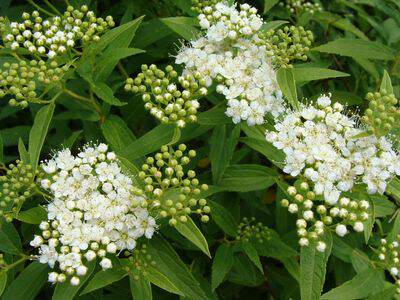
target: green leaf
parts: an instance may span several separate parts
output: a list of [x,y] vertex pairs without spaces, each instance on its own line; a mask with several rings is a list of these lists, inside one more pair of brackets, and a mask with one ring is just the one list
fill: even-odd
[[114,266],[113,268],[106,270],[102,270],[98,271],[88,283],[84,290],[80,293],[80,296],[91,292],[104,287],[120,280],[129,274],[124,270],[123,270],[121,266]]
[[375,207],[373,202],[371,201],[370,200],[371,211],[369,214],[368,218],[365,222],[364,220],[364,235],[365,243],[367,244],[371,236],[373,228],[375,221]]
[[182,296],[186,295],[173,283],[169,277],[160,272],[157,267],[150,266],[146,269],[146,273],[144,277],[150,282],[164,290],[168,291],[168,292]]
[[263,271],[263,268],[260,261],[257,250],[255,249],[251,243],[247,242],[242,242],[241,245],[243,251],[253,263],[260,271],[261,273],[265,273]]
[[263,14],[265,14],[274,6],[280,1],[278,0],[264,0],[264,7]]
[[203,125],[219,125],[232,124],[232,120],[228,117],[227,117],[225,113],[226,109],[225,107],[220,107],[216,106],[211,109],[207,111],[199,113],[198,118],[198,124]]
[[175,227],[179,233],[180,233],[195,245],[204,253],[209,257],[211,258],[211,256],[206,239],[205,238],[202,233],[190,217],[187,217],[187,222],[184,223],[179,221]]
[[1,133],[0,134],[0,162],[4,162],[4,148],[3,139]]
[[376,293],[382,290],[384,286],[383,272],[373,269],[368,269],[363,272],[358,274],[350,280],[339,286],[322,295],[321,300],[329,300],[344,299],[348,300],[355,299],[364,299],[371,295],[371,294]]
[[332,236],[328,230],[325,234],[323,241],[327,244],[325,252],[319,252],[316,248],[315,242],[307,246],[301,248],[300,263],[300,282],[301,300],[310,300],[319,299],[320,297],[325,279],[326,269],[327,262],[332,248]]
[[59,114],[54,117],[55,120],[71,120],[78,119],[95,122],[100,120],[100,117],[97,112],[90,110],[71,110],[69,111],[63,112]]
[[71,300],[75,299],[75,297],[80,289],[84,286],[87,281],[91,276],[95,269],[96,264],[96,260],[95,260],[88,262],[86,265],[88,269],[86,274],[84,276],[80,277],[80,281],[79,285],[75,286],[72,286],[68,281],[60,284],[60,283],[57,284],[54,293],[52,297],[52,300]]
[[[395,211],[396,207],[385,195],[368,195],[371,200],[372,200],[375,210],[375,217],[380,218],[378,217],[383,217],[388,215],[392,215]],[[390,185],[389,183],[387,190],[389,190]]]
[[294,77],[293,70],[289,68],[280,68],[277,73],[277,80],[280,88],[283,94],[288,100],[291,105],[294,109],[299,109],[299,103],[297,98],[297,94],[295,78]]
[[114,151],[119,152],[121,151],[130,144],[134,142],[136,138],[123,119],[115,115],[110,115],[106,120],[101,126],[101,129],[105,138],[107,142],[111,147]]
[[37,167],[42,147],[44,143],[50,124],[55,108],[55,104],[51,103],[46,106],[42,107],[37,113],[35,117],[33,125],[30,131],[29,138],[29,145],[30,163],[33,169],[33,174]]
[[260,256],[271,257],[282,261],[283,262],[288,258],[298,256],[297,252],[290,247],[284,242],[283,242],[279,236],[274,230],[270,229],[269,232],[269,237],[266,241],[265,238],[262,243],[255,243],[254,246]]
[[[170,292],[183,295],[191,299],[199,300],[198,299],[208,300],[204,292],[201,288],[199,284],[188,270],[186,266],[179,257],[179,256],[171,246],[163,239],[159,236],[155,235],[150,241],[147,248],[148,254],[150,254],[156,263],[155,267],[151,266],[146,277],[151,282],[163,288],[163,286],[168,287]],[[157,274],[157,283],[154,279],[154,274]],[[167,283],[162,281],[167,280]]]
[[247,256],[241,253],[234,256],[234,264],[231,270],[228,274],[226,278],[230,281],[236,284],[241,285],[253,287],[259,286],[265,281],[264,277],[253,264]]
[[371,59],[376,60],[390,60],[394,59],[393,53],[390,47],[385,46],[378,42],[367,41],[359,39],[341,38],[327,43],[312,49],[312,50],[327,53],[335,54],[357,58]]
[[171,17],[167,18],[163,18],[159,19],[159,20],[171,29],[181,36],[186,40],[189,41],[195,38],[198,33],[198,31],[195,27],[197,24],[197,20],[196,18],[184,17]]
[[151,286],[149,281],[140,274],[137,270],[134,270],[130,269],[133,274],[129,276],[131,293],[134,300],[151,300],[153,299]]
[[26,148],[22,139],[20,138],[19,137],[18,146],[18,150],[20,157],[20,158],[24,163],[29,164],[30,160],[30,156]]
[[39,206],[40,207],[35,207],[24,211],[20,211],[18,214],[17,219],[23,222],[31,224],[40,224],[41,222],[42,221],[47,219],[47,213],[45,209],[43,207]]
[[325,68],[311,67],[296,67],[292,69],[296,84],[297,83],[302,83],[319,80],[331,78],[345,77],[350,76],[349,74],[342,72]]
[[212,265],[211,282],[211,287],[213,291],[224,281],[224,279],[232,267],[234,263],[233,249],[230,245],[226,244],[221,244],[218,248],[215,255]]
[[112,72],[115,67],[121,59],[142,53],[146,52],[141,49],[125,47],[119,48],[111,48],[105,51],[102,55],[96,62],[95,72],[94,80],[100,82],[105,81],[109,76]]
[[384,89],[387,93],[392,94],[393,94],[393,87],[391,81],[391,79],[387,71],[385,70],[384,69],[384,73],[380,87],[380,91],[381,93]]
[[167,144],[171,141],[174,134],[174,130],[175,126],[171,124],[165,125],[163,124],[156,127],[125,147],[125,149],[121,151],[121,155],[131,161],[142,157],[150,153],[158,150],[162,146]]
[[102,82],[93,82],[92,84],[91,82],[91,87],[94,93],[101,99],[105,102],[111,105],[118,106],[122,106],[127,104],[123,102],[122,102],[114,96],[114,94],[112,90],[106,83]]
[[7,282],[8,276],[6,271],[1,271],[0,274],[0,296],[2,295],[4,291],[7,284]]
[[213,133],[210,140],[210,152],[209,156],[211,161],[211,167],[213,178],[213,183],[218,185],[226,168],[229,164],[234,152],[240,133],[240,127],[236,126],[232,131],[229,137],[226,136],[226,126],[222,125],[214,128]]
[[6,253],[13,254],[21,254],[22,252],[22,247],[20,238],[18,233],[14,226],[10,223],[6,222],[3,217],[1,220],[0,218],[0,250]]
[[75,143],[81,134],[82,134],[83,130],[79,130],[74,132],[62,143],[63,147],[68,148],[72,148]]
[[233,237],[236,236],[237,232],[237,228],[238,224],[237,221],[232,215],[229,210],[228,211],[225,207],[214,201],[208,200],[208,203],[211,209],[211,216],[215,223],[227,234]]
[[29,266],[25,268],[11,284],[6,290],[2,298],[2,299],[7,300],[33,300],[39,292],[46,281],[48,276],[48,268],[47,264],[42,264],[38,262],[32,262]]
[[271,186],[275,183],[274,177],[277,175],[275,171],[269,168],[263,166],[257,165],[232,165],[227,168],[223,176],[219,185],[222,188],[227,191],[245,192],[265,189]]

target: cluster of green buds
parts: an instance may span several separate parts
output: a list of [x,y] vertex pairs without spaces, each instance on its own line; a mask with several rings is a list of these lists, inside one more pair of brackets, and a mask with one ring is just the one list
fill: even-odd
[[262,243],[267,240],[270,239],[270,231],[268,227],[264,225],[260,222],[256,222],[256,219],[252,216],[249,220],[247,217],[243,217],[242,221],[238,226],[236,240],[238,241],[242,241],[246,242],[255,241],[261,243]]
[[304,61],[308,59],[307,54],[314,39],[312,32],[303,28],[302,26],[286,26],[282,29],[276,30],[272,29],[265,33],[260,33],[259,36],[262,39],[266,46],[268,55],[272,58],[275,65],[279,67],[291,67],[290,63],[294,60],[302,60]]
[[380,92],[370,93],[367,94],[366,98],[369,102],[369,106],[366,110],[364,115],[361,120],[366,124],[368,132],[372,133],[377,136],[384,136],[388,134],[391,130],[397,126],[400,119],[400,109],[396,105],[399,103],[394,94],[390,94],[385,90],[381,90]]
[[153,64],[149,66],[142,64],[142,72],[138,74],[135,79],[127,78],[124,90],[142,94],[145,109],[149,111],[155,118],[166,124],[170,123],[174,123],[179,127],[184,127],[188,123],[192,123],[197,121],[197,112],[199,105],[198,99],[207,95],[206,82],[198,71],[192,75],[179,76],[172,66],[167,66],[164,71],[158,68]]
[[298,216],[296,223],[300,246],[308,246],[311,241],[316,243],[317,251],[324,252],[326,248],[326,244],[322,241],[325,231],[329,228],[334,228],[336,234],[342,237],[348,233],[348,226],[353,228],[357,232],[364,232],[364,222],[368,219],[369,215],[370,205],[368,201],[364,200],[351,200],[346,197],[340,198],[338,202],[334,204],[329,204],[322,199],[318,199],[315,193],[311,190],[308,181],[297,180],[293,186],[288,187],[287,192],[291,200],[285,199],[281,200],[281,205],[287,208],[290,213]]
[[213,6],[220,2],[219,0],[191,0],[192,4],[191,9],[195,12],[199,14],[203,13],[204,8],[207,7]]
[[140,277],[139,278],[139,273],[146,277],[147,269],[150,266],[156,267],[156,263],[148,252],[147,247],[144,243],[139,249],[139,247],[135,248],[132,252],[125,251],[125,256],[128,256],[128,264],[124,267],[125,271],[129,273],[133,271],[132,278],[137,281]]
[[6,170],[6,173],[0,177],[1,192],[0,193],[0,214],[4,217],[7,222],[11,222],[17,213],[18,213],[26,199],[30,198],[35,193],[36,187],[34,180],[34,176],[38,175],[39,171],[34,174],[31,165],[23,163],[25,162],[18,160],[14,164],[10,164]]
[[68,68],[68,64],[61,67],[54,61],[47,63],[42,60],[32,60],[28,62],[23,60],[18,61],[20,62],[12,63],[5,62],[0,69],[0,98],[10,94],[13,98],[8,101],[11,106],[18,106],[22,108],[26,108],[29,102],[40,102],[37,95],[38,83],[49,85],[59,81]]
[[196,155],[194,150],[187,151],[186,145],[180,144],[176,150],[169,146],[163,146],[160,152],[156,153],[153,157],[148,157],[139,174],[139,178],[143,180],[145,184],[144,190],[150,206],[157,209],[160,217],[164,218],[169,217],[169,224],[173,226],[180,222],[187,223],[189,214],[200,214],[202,222],[208,222],[210,209],[207,205],[207,200],[201,197],[201,192],[209,190],[207,184],[200,184],[197,178],[195,170],[184,170],[184,166],[187,166]]
[[397,287],[396,292],[400,295],[400,272],[399,274],[400,266],[400,259],[399,252],[398,247],[399,249],[399,243],[400,235],[398,235],[395,241],[389,243],[386,239],[381,239],[380,243],[380,247],[378,250],[378,256],[379,260],[383,263],[385,269],[388,270],[395,280],[396,285]]
[[48,58],[52,59],[57,55],[65,53],[68,49],[81,47],[94,41],[98,41],[103,33],[115,24],[111,16],[107,16],[106,19],[96,17],[93,11],[89,10],[87,5],[83,5],[80,9],[75,9],[69,5],[63,15],[54,17],[47,19],[41,17],[39,11],[33,11],[31,14],[26,12],[22,13],[22,23],[14,22],[9,22],[4,18],[0,19],[0,31],[6,46],[14,50],[22,47],[28,50],[30,53],[40,55],[47,55]]
[[280,7],[284,7],[292,14],[300,14],[303,12],[308,12],[312,14],[316,12],[322,11],[322,8],[320,4],[316,2],[312,2],[305,0],[287,0],[279,3]]

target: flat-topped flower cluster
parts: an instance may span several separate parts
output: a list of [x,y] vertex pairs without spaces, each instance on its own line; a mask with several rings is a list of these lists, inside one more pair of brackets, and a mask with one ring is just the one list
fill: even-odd
[[87,270],[86,263],[100,257],[100,266],[104,269],[112,268],[112,263],[109,257],[124,249],[131,250],[135,248],[137,239],[143,236],[151,238],[157,226],[154,218],[150,216],[148,211],[140,205],[145,200],[133,185],[131,179],[122,172],[114,152],[109,152],[106,144],[100,144],[96,146],[86,146],[77,156],[73,156],[69,149],[62,150],[55,154],[53,158],[42,165],[43,171],[47,174],[46,178],[40,179],[41,187],[51,194],[52,199],[46,208],[49,220],[40,223],[41,235],[36,235],[31,242],[32,246],[39,248],[38,260],[42,263],[46,263],[53,269],[57,263],[60,272],[50,272],[49,277],[50,282],[64,282],[69,276],[72,285],[79,285],[79,276],[84,276]]
[[228,101],[227,115],[232,118],[234,123],[238,123],[243,120],[250,125],[260,124],[264,123],[264,117],[268,112],[276,116],[283,112],[284,108],[282,95],[277,85],[276,76],[271,60],[268,55],[264,41],[257,36],[263,23],[255,8],[246,4],[240,5],[239,10],[233,5],[222,2],[212,6],[205,6],[198,17],[200,25],[206,32],[203,36],[191,42],[189,46],[183,47],[176,57],[176,63],[185,65],[184,73],[200,72],[205,78],[208,87],[215,81],[217,85],[217,92],[223,94]]
[[361,183],[365,184],[367,192],[371,194],[384,192],[389,181],[396,175],[400,175],[400,163],[399,156],[393,148],[389,139],[385,137],[377,137],[373,135],[364,136],[365,130],[357,126],[357,120],[348,116],[343,112],[344,108],[340,103],[336,103],[331,106],[331,99],[324,95],[319,98],[316,105],[303,106],[299,111],[290,112],[283,116],[281,120],[276,123],[275,130],[267,130],[266,139],[279,149],[283,150],[286,156],[285,161],[284,172],[294,176],[302,175],[310,181],[316,194],[323,195],[326,202],[333,205],[337,202],[342,192],[351,191],[354,186]]

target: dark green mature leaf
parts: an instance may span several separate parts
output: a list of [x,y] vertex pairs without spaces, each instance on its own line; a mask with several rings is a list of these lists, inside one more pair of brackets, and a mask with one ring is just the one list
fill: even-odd
[[362,299],[366,298],[372,294],[378,292],[382,290],[384,286],[384,279],[383,272],[378,270],[372,269],[368,269],[363,272],[358,274],[352,279],[346,282],[340,286],[331,290],[323,295],[322,294],[321,300],[329,300],[344,299],[348,300],[357,299]]
[[274,6],[280,1],[278,0],[264,0],[264,8],[263,13],[265,14]]
[[122,151],[125,147],[134,142],[136,138],[123,119],[115,115],[110,115],[106,120],[101,126],[103,134],[106,139],[108,144],[111,146],[114,151],[118,152]]
[[233,191],[244,192],[265,189],[273,185],[275,182],[274,176],[277,174],[271,169],[263,166],[257,165],[247,165],[233,165],[228,167],[225,172],[223,176],[219,185],[222,188],[227,191]]
[[228,138],[225,125],[215,127],[212,135],[210,141],[210,154],[211,166],[214,184],[218,184],[220,181],[223,174],[230,162],[240,134],[240,127],[236,126],[232,131]]
[[203,125],[219,125],[232,124],[232,120],[231,119],[227,117],[225,113],[226,109],[225,107],[219,107],[217,106],[207,111],[198,114],[198,124]]
[[52,300],[73,300],[79,291],[84,285],[91,276],[95,269],[96,264],[96,260],[87,263],[87,268],[88,268],[87,272],[84,276],[80,277],[80,284],[76,286],[72,286],[68,281],[64,283],[60,284],[57,284],[54,293],[52,297]]
[[[372,201],[375,209],[375,217],[380,218],[378,217],[383,217],[388,215],[392,215],[395,211],[396,207],[385,195],[369,195],[369,197]],[[388,189],[389,191],[390,186],[389,184]]]
[[1,273],[0,271],[0,296],[2,295],[4,291],[7,284],[7,282],[8,276],[6,271],[2,271]]
[[228,244],[221,244],[218,248],[215,255],[212,265],[211,284],[212,290],[214,290],[223,282],[225,277],[228,273],[232,267],[234,263],[233,248]]
[[151,282],[158,285],[163,288],[161,285],[165,285],[158,276],[158,284],[154,282],[154,278],[150,278],[151,274],[155,274],[155,270],[157,270],[159,275],[163,275],[169,282],[168,287],[175,287],[175,291],[170,291],[175,293],[180,292],[185,296],[191,299],[202,299],[206,300],[207,298],[203,290],[201,289],[199,284],[188,270],[185,264],[181,260],[178,255],[170,245],[165,240],[158,236],[153,236],[148,245],[148,252],[156,263],[156,267],[152,268],[152,271],[149,270],[149,274],[145,277]]
[[261,285],[264,280],[264,277],[245,254],[241,253],[237,253],[234,257],[234,264],[231,270],[227,275],[226,279],[236,284],[253,287]]
[[6,290],[2,298],[2,299],[7,300],[33,300],[39,292],[42,287],[46,281],[48,276],[48,267],[46,264],[42,264],[38,262],[32,262],[29,266],[22,271]]
[[302,83],[312,81],[325,79],[332,78],[345,77],[350,76],[349,74],[342,72],[325,68],[311,67],[296,67],[292,69],[296,84],[297,83]]
[[294,75],[293,70],[289,68],[280,68],[277,73],[277,80],[280,88],[283,94],[288,100],[291,105],[294,109],[299,109],[299,104],[297,96],[296,83]]
[[105,102],[111,105],[117,106],[121,106],[126,105],[126,103],[122,102],[114,96],[114,94],[112,90],[106,83],[102,82],[93,82],[91,85],[93,92],[101,99]]
[[265,273],[263,271],[263,268],[260,261],[257,250],[256,250],[250,242],[242,242],[241,245],[241,249],[242,247],[243,251],[253,263],[260,271],[261,273]]
[[175,125],[160,125],[145,134],[141,137],[128,145],[120,154],[126,158],[132,161],[136,159],[144,156],[152,152],[158,150],[162,146],[167,144],[173,139]]
[[39,161],[41,150],[43,146],[50,124],[54,112],[55,104],[51,103],[46,106],[42,107],[37,113],[32,127],[29,136],[29,144],[30,164],[32,165],[32,169],[35,171],[37,167]]
[[0,250],[6,253],[13,254],[18,254],[22,253],[22,247],[20,238],[18,233],[14,226],[12,224],[7,222],[6,222],[4,218],[0,219]]
[[151,286],[149,281],[145,278],[136,270],[131,270],[132,273],[133,274],[129,276],[131,293],[134,300],[151,300],[153,299]]
[[310,243],[310,245],[305,247],[301,247],[300,264],[300,283],[301,299],[310,300],[319,299],[320,297],[325,279],[326,269],[327,262],[332,248],[332,236],[328,230],[325,234],[323,241],[327,244],[325,252],[319,252],[316,248],[314,243]]
[[162,289],[171,293],[183,296],[186,294],[178,288],[175,282],[171,282],[173,281],[167,276],[163,274],[165,273],[160,272],[157,267],[151,266],[149,266],[146,271],[146,273],[145,277],[148,281]]
[[217,225],[227,234],[231,236],[236,236],[237,232],[237,228],[238,224],[237,221],[232,215],[225,207],[214,201],[208,200],[208,203],[211,208],[211,212],[212,220],[214,220]]
[[178,222],[176,226],[175,225],[176,230],[180,233],[195,245],[204,253],[209,257],[211,258],[211,256],[206,239],[205,238],[202,233],[190,217],[187,217],[188,221],[184,223],[182,222]]
[[311,50],[327,53],[336,54],[344,56],[367,59],[380,60],[390,60],[394,58],[392,50],[389,47],[385,46],[378,42],[374,42],[357,39],[353,39],[344,38],[340,39],[337,39],[326,44],[316,47]]
[[195,26],[197,25],[197,19],[195,18],[183,17],[171,17],[167,18],[164,18],[160,19],[160,21],[188,41],[192,40],[196,35],[197,35],[198,31]]
[[277,149],[270,143],[265,140],[257,139],[250,137],[244,137],[246,138],[241,138],[240,141],[244,143],[251,148],[255,150],[263,155],[268,159],[275,165],[282,169],[283,169],[284,166],[285,156],[282,150]]
[[114,266],[113,268],[106,270],[101,270],[96,273],[90,280],[85,288],[80,294],[80,296],[89,293],[93,291],[104,287],[120,280],[129,274],[120,266]]
[[20,211],[18,214],[17,219],[23,222],[31,224],[40,224],[41,222],[42,221],[47,219],[47,214],[46,210],[43,207],[39,206],[24,211]]
[[274,230],[270,229],[269,232],[269,238],[262,241],[262,243],[255,243],[254,245],[258,252],[259,256],[272,257],[279,260],[284,261],[288,258],[298,256],[297,252],[290,247],[284,242],[282,240],[279,236]]

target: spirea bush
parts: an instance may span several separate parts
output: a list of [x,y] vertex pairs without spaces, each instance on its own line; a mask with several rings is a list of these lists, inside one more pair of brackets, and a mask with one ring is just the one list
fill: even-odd
[[136,300],[167,299],[300,299],[305,300],[398,299],[400,294],[400,144],[400,4],[398,0],[104,0],[35,0],[19,1],[1,0],[0,5],[0,268],[0,296],[5,300],[132,299]]

